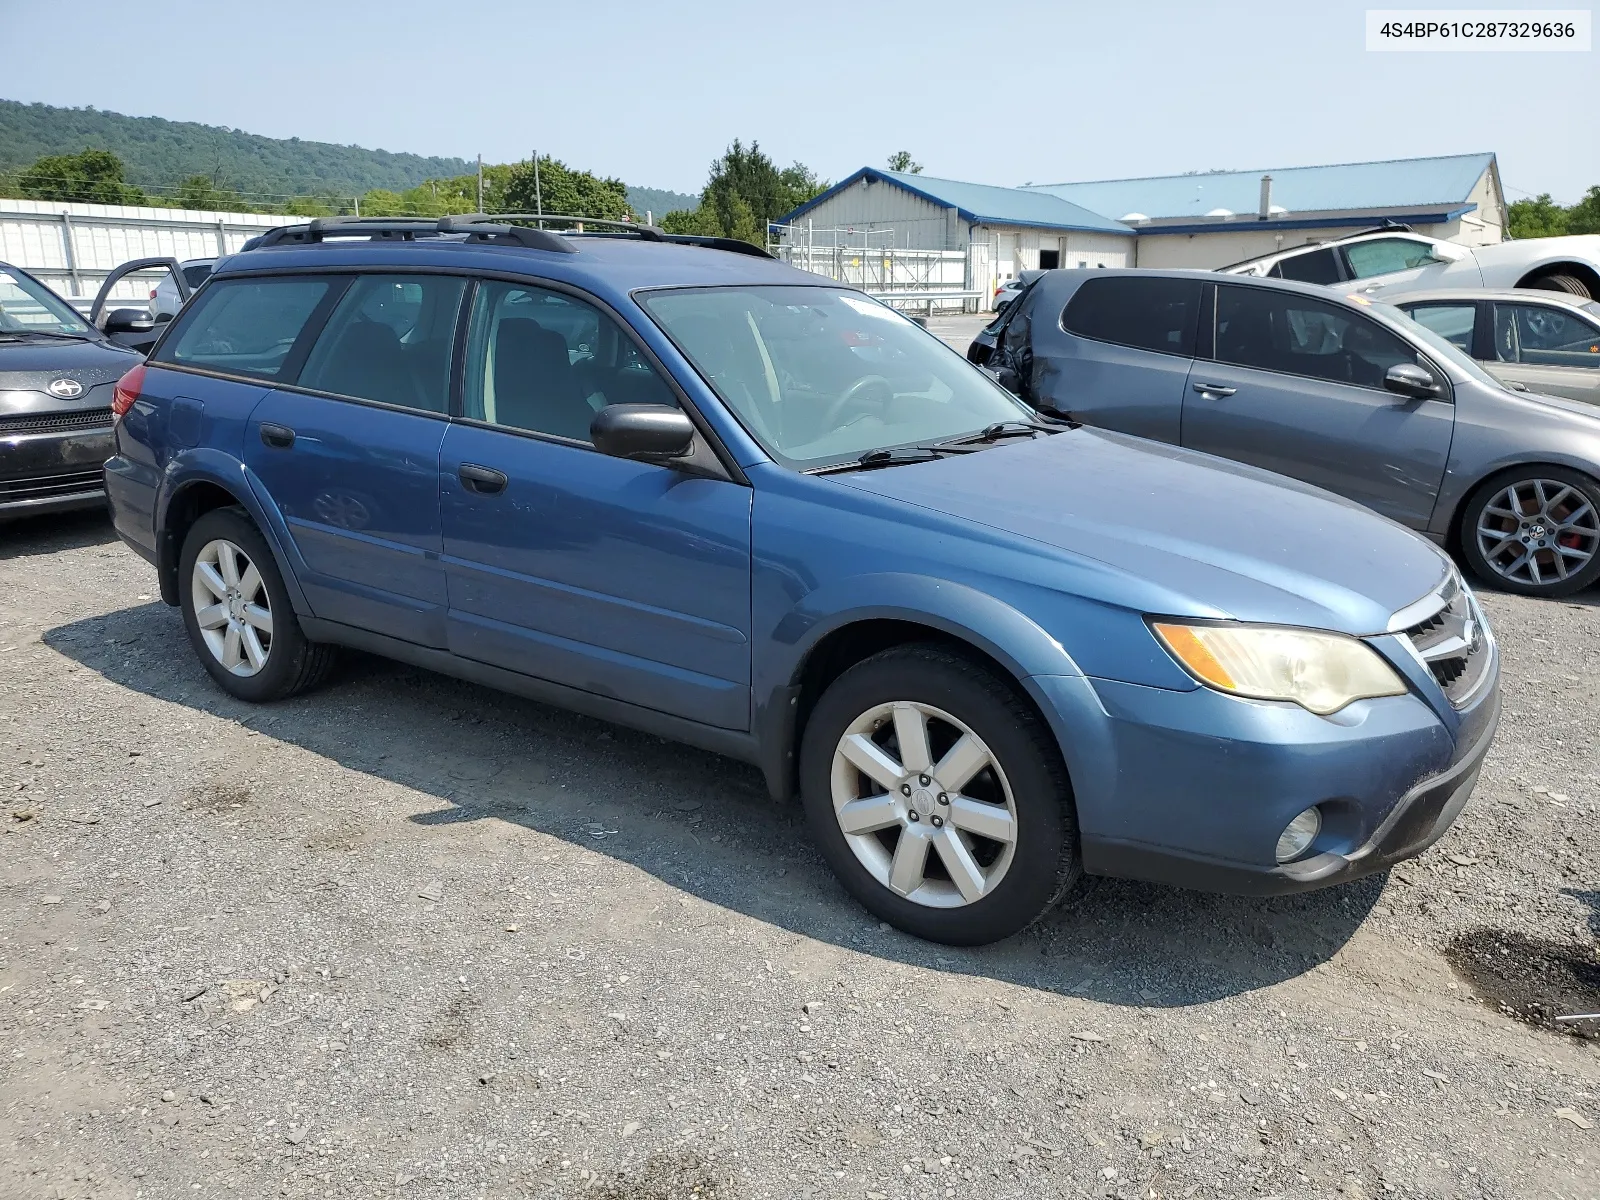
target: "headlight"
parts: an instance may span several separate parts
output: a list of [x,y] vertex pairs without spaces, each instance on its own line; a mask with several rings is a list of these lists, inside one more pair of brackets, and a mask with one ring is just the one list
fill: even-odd
[[1319,715],[1330,715],[1358,699],[1404,694],[1407,690],[1404,681],[1375,650],[1358,639],[1339,634],[1275,626],[1152,622],[1153,631],[1179,663],[1200,682],[1214,689],[1246,697],[1294,702]]

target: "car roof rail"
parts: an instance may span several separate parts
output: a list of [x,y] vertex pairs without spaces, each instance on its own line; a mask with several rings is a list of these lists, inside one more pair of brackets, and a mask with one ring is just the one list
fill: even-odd
[[566,236],[543,227],[547,222],[579,227],[571,235],[602,237],[636,236],[644,240],[697,246],[770,259],[774,257],[761,247],[736,239],[711,235],[671,234],[646,223],[556,214],[520,213],[496,214],[469,213],[434,217],[320,217],[303,224],[275,228],[245,241],[243,252],[281,245],[317,244],[334,237],[360,237],[378,241],[409,241],[463,233],[469,243],[509,244],[556,253],[573,253],[578,250]]
[[[772,255],[762,248],[742,240],[712,235],[671,234],[654,225],[637,222],[557,214],[511,213],[487,215],[469,214],[463,220],[482,222],[526,221],[539,223],[552,222],[581,226],[572,233],[577,236],[610,236],[633,235],[649,241],[698,246],[771,259]],[[591,234],[591,227],[598,230]]]

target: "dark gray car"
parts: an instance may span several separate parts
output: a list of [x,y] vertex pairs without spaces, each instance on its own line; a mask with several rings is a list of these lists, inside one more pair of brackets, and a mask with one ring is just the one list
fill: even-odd
[[[1509,389],[1451,343],[1384,303],[1334,296],[1316,286],[1189,271],[1058,271],[1044,274],[974,342],[968,357],[990,368],[1030,403],[1098,425],[1265,467],[1354,499],[1456,551],[1486,581],[1526,595],[1564,595],[1600,578],[1600,413],[1591,405]],[[1284,540],[1316,540],[1317,530],[1285,527]]]

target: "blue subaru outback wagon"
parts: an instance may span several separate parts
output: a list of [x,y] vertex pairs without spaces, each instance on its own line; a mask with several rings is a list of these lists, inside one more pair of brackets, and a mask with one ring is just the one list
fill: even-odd
[[269,702],[315,685],[340,645],[361,648],[757,763],[776,797],[800,796],[818,845],[848,891],[880,918],[929,939],[968,945],[1009,936],[1045,911],[1085,872],[1252,893],[1290,892],[1345,881],[1417,853],[1444,833],[1468,798],[1498,718],[1496,646],[1476,602],[1445,555],[1416,534],[1339,498],[1252,468],[1051,417],[1027,407],[912,322],[866,296],[772,261],[753,248],[628,226],[562,234],[512,217],[318,222],[275,231],[221,264],[115,396],[116,450],[105,476],[117,530],[152,564],[204,667],[234,697]]

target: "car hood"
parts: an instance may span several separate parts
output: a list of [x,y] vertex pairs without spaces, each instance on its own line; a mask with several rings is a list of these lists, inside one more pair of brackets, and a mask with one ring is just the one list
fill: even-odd
[[[68,410],[86,407],[104,407],[110,400],[100,393],[143,359],[137,353],[100,340],[77,341],[44,340],[17,342],[0,340],[0,414]],[[52,381],[65,378],[77,382],[83,390],[75,397],[58,397],[47,390]]]
[[1579,234],[1541,238],[1519,239],[1471,247],[1473,253],[1481,262],[1496,263],[1504,261],[1519,262],[1548,259],[1552,257],[1569,257],[1593,263],[1600,263],[1600,234]]
[[1093,560],[1109,568],[1103,599],[1147,612],[1292,624],[1360,634],[1384,633],[1393,614],[1437,588],[1453,568],[1442,552],[1416,533],[1330,493],[1252,467],[1103,430],[1081,429],[942,460],[835,476],[850,487],[1021,536],[1072,558]]

